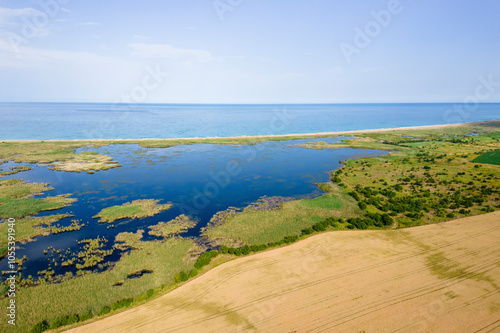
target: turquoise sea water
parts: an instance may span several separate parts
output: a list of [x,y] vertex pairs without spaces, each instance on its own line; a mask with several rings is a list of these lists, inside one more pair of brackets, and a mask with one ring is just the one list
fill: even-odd
[[483,104],[473,105],[451,104],[343,104],[279,105],[234,105],[138,104],[132,105],[120,104],[70,103],[0,103],[0,140],[99,139],[168,138],[203,137],[220,137],[250,135],[293,134],[416,126],[458,123],[500,119],[500,104]]

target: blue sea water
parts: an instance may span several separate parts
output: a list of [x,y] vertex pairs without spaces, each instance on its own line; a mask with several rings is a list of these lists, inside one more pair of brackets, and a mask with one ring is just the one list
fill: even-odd
[[262,105],[142,104],[46,103],[0,103],[0,140],[98,139],[178,138],[197,137],[226,137],[230,136],[282,134],[295,134],[432,125],[500,119],[500,104],[482,104],[474,105],[452,104],[352,104]]

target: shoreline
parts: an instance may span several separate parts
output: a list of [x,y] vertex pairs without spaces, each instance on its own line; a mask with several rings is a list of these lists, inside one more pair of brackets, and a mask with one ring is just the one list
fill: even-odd
[[467,125],[480,125],[497,120],[493,120],[491,121],[485,121],[464,123],[452,124],[430,125],[402,127],[375,129],[357,130],[327,132],[288,134],[262,135],[251,136],[253,135],[234,136],[222,137],[200,137],[178,138],[155,138],[125,139],[60,139],[38,140],[0,140],[2,142],[16,143],[17,142],[25,143],[36,142],[109,142],[113,143],[114,141],[127,142],[158,141],[169,141],[218,140],[236,139],[269,138],[284,138],[305,137],[328,136],[336,136],[349,134],[366,133],[373,133],[403,130],[414,130],[437,129],[449,127],[457,127]]

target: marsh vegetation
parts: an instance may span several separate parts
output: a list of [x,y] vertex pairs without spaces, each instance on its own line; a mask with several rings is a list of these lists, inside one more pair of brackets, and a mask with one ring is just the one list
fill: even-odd
[[170,204],[158,204],[159,200],[148,199],[146,200],[137,200],[130,202],[124,204],[119,206],[114,206],[106,208],[98,214],[93,217],[98,218],[100,223],[111,223],[117,220],[128,218],[134,219],[152,216],[166,210],[170,209],[173,206]]

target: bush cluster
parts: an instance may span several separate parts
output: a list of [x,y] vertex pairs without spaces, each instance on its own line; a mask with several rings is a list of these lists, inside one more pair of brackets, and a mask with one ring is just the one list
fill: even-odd
[[112,306],[112,310],[115,310],[121,308],[130,306],[133,302],[133,298],[127,298],[120,300],[113,303]]
[[211,259],[216,257],[219,253],[219,252],[215,250],[211,250],[211,251],[203,253],[197,260],[194,266],[195,266],[196,269],[200,269],[204,266],[208,265],[210,263]]
[[70,325],[82,321],[84,321],[93,317],[92,310],[88,310],[80,316],[76,314],[57,318],[49,324],[47,320],[43,320],[35,324],[29,332],[32,333],[40,333],[50,329],[55,329],[66,325]]

